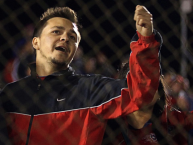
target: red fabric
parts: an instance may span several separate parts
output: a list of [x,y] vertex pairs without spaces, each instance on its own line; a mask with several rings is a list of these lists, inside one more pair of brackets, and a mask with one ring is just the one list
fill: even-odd
[[12,59],[8,61],[3,72],[3,76],[5,81],[7,82],[5,83],[9,83],[14,81],[14,79],[13,79],[11,74],[13,70],[13,67],[14,59]]
[[170,96],[171,100],[170,99],[171,103],[170,101],[171,105],[172,106],[177,107],[177,98],[175,98],[172,96]]
[[23,145],[27,144],[25,143],[27,139],[27,134],[30,120],[31,116],[30,115],[18,114],[12,113],[8,113],[7,118],[8,118],[10,119],[6,122],[10,123],[7,125],[11,127],[9,129],[8,127],[9,133],[9,137],[12,138],[12,144],[17,145]]
[[43,80],[47,77],[38,77],[42,80]]
[[158,53],[158,49],[154,48],[158,48],[159,44],[155,39],[153,35],[146,37],[145,37],[141,35],[137,32],[140,39],[136,42],[132,42],[130,46],[131,46],[132,53],[131,53],[129,62],[130,66],[130,72],[127,78],[128,84],[128,92],[131,97],[132,102],[135,102],[139,108],[143,106],[145,106],[151,102],[156,90],[157,90],[159,83],[159,68]]

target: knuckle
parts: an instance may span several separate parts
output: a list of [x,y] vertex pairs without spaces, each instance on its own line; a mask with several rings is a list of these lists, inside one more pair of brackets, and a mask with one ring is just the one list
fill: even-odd
[[145,9],[144,6],[140,6],[139,9],[141,10]]
[[140,5],[136,5],[136,8],[140,7]]
[[144,19],[142,19],[138,20],[142,23],[144,22]]
[[135,11],[135,14],[138,14],[139,12],[139,10],[137,8]]
[[141,10],[143,7],[144,6],[138,5],[136,6],[136,10]]

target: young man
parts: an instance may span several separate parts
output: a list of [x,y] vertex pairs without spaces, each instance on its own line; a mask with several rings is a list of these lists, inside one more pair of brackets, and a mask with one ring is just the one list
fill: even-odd
[[[135,12],[134,19],[136,22],[137,33],[130,44],[132,52],[130,56],[130,71],[127,76],[127,79],[117,80],[99,75],[76,75],[70,70],[69,65],[73,58],[78,47],[81,37],[78,28],[78,20],[75,12],[69,8],[65,7],[49,8],[43,15],[35,30],[32,44],[36,51],[36,63],[31,65],[31,76],[21,79],[20,81],[9,84],[4,88],[0,95],[1,101],[1,112],[6,120],[6,125],[8,128],[8,134],[10,142],[15,145],[19,145],[23,144],[30,145],[38,144],[45,145],[97,145],[101,144],[107,120],[116,118],[122,115],[127,115],[150,103],[158,86],[159,78],[159,63],[158,54],[161,41],[161,37],[153,28],[152,16],[145,7],[138,5]],[[5,131],[1,135],[1,139],[6,145]],[[5,119],[1,119],[1,123],[5,123]]]

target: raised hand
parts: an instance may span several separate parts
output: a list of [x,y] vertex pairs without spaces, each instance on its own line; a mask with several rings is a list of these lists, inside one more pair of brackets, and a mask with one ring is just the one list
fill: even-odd
[[146,8],[146,7],[139,5],[137,5],[136,8],[134,16],[134,20],[136,21],[136,28],[139,33],[144,36],[148,36],[152,35],[153,31],[153,19],[152,15]]

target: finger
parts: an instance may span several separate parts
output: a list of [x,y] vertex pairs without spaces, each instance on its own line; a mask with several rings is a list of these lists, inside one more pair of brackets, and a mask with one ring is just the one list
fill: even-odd
[[134,20],[136,20],[136,16],[138,15],[142,15],[146,16],[150,15],[148,16],[152,16],[152,15],[145,7],[141,6],[137,6],[135,12],[134,16]]
[[150,12],[139,10],[140,11],[136,10],[135,13],[135,15],[143,15],[143,14],[152,16],[152,14]]
[[147,14],[148,13],[144,13],[140,14],[136,14],[135,13],[134,18],[135,22],[140,16],[140,18],[149,19],[153,18],[153,15]]
[[136,24],[143,27],[147,28],[152,26],[152,22],[154,21],[151,21],[143,19],[139,19]]
[[153,19],[152,17],[146,17],[139,15],[138,15],[136,19],[136,24],[139,24],[139,22],[144,22],[148,24],[152,23],[150,22],[154,20]]
[[145,12],[150,13],[145,6],[142,6],[138,5],[135,10],[136,11],[141,11]]
[[141,5],[137,5],[136,8],[137,9],[143,6]]
[[147,15],[152,16],[152,15],[149,11],[139,10],[135,10],[134,17],[138,15]]
[[154,19],[150,16],[149,16],[140,15],[136,16],[136,21],[140,20],[138,19],[143,19],[148,21],[152,21]]
[[142,13],[140,14],[135,14],[134,16],[134,20],[136,20],[140,17],[145,18],[143,19],[148,19],[152,18],[153,15],[151,15],[147,13]]

